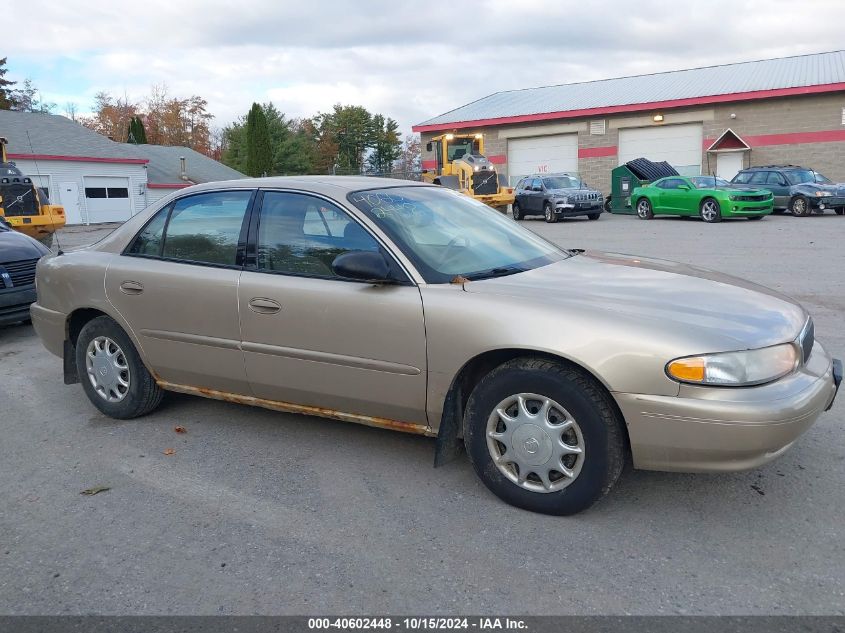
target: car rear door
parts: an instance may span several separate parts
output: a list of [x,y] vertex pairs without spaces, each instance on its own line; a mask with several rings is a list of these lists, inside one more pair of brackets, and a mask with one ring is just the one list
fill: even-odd
[[123,254],[112,261],[106,273],[105,286],[108,299],[128,323],[140,343],[147,366],[158,378],[174,384],[249,395],[240,344],[237,292],[246,224],[254,190],[205,192],[181,198],[157,213],[139,233]]
[[[771,171],[773,172],[767,172],[767,176],[765,184],[761,184],[759,188],[771,191],[774,197],[774,207],[781,208],[785,209],[788,205],[790,197],[789,190],[789,185],[784,175],[779,172]],[[755,184],[752,179],[752,183]]]
[[249,238],[250,260],[241,278],[238,295],[246,373],[256,397],[310,408],[318,415],[322,409],[354,415],[352,420],[367,423],[367,416],[408,423],[419,432],[426,428],[426,344],[421,295],[415,284],[378,285],[341,279],[332,272],[331,263],[337,255],[352,250],[381,250],[385,249],[352,215],[328,198],[292,191],[264,191],[260,196],[260,213],[254,216]]

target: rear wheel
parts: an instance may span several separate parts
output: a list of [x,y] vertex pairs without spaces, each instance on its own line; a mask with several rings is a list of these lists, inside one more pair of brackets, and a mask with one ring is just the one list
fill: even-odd
[[103,316],[89,321],[82,329],[76,342],[76,366],[84,389],[90,401],[104,414],[116,419],[128,419],[145,415],[159,406],[164,394],[143,364],[134,345],[122,328],[111,317]]
[[520,205],[515,201],[512,206],[512,216],[515,221],[519,221],[523,219],[523,214]]
[[798,217],[805,217],[810,215],[810,208],[808,200],[803,196],[796,196],[790,201],[789,208],[793,216]]
[[508,503],[532,511],[555,515],[571,515],[586,509],[610,490],[622,471],[626,454],[623,425],[608,395],[591,376],[580,370],[549,359],[526,357],[507,362],[484,377],[471,393],[464,420],[464,435],[467,451],[477,474],[492,492]]
[[612,212],[612,198],[613,197],[609,196],[605,199],[604,206],[604,210],[609,213]]
[[546,202],[544,206],[544,215],[546,223],[553,223],[557,222],[557,217],[550,203]]
[[636,208],[637,214],[640,219],[648,220],[652,219],[654,215],[652,206],[650,202],[647,198],[641,198],[637,203]]
[[708,223],[716,223],[721,221],[722,217],[720,206],[717,200],[713,198],[706,198],[701,202],[700,209],[700,215],[703,220]]
[[834,212],[838,215],[845,215],[845,208],[836,208]]

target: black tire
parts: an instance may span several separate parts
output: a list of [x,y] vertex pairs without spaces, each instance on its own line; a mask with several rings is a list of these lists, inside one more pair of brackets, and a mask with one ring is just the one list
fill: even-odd
[[756,215],[758,216],[748,216],[748,218],[746,219],[754,221],[764,219],[762,218],[766,216],[760,215]]
[[836,208],[834,212],[838,215],[845,215],[845,208]]
[[601,214],[599,213],[590,213],[592,214],[588,214],[587,216],[589,220],[597,220],[599,219]]
[[605,199],[604,205],[604,209],[606,212],[611,213],[612,211],[612,198],[613,197],[609,196]]
[[524,217],[520,205],[515,201],[512,206],[512,216],[515,221],[521,221]]
[[[102,316],[91,320],[82,329],[77,339],[75,359],[79,377],[87,396],[94,406],[107,416],[118,419],[129,419],[145,415],[159,406],[164,394],[142,362],[134,345],[126,333],[114,320],[107,316]],[[122,399],[116,402],[109,402],[97,392],[88,375],[86,364],[86,353],[91,342],[98,337],[107,337],[116,343],[123,355],[129,374],[129,387]]]
[[789,203],[789,209],[793,216],[798,217],[806,217],[810,215],[812,211],[808,199],[804,196],[794,196]]
[[[699,209],[699,214],[703,221],[710,223],[716,223],[721,222],[722,218],[720,203],[715,199],[711,197],[707,197],[701,201]],[[716,209],[715,215],[709,215],[705,212],[706,206],[711,203],[714,204]]]
[[783,215],[785,212],[785,210],[783,209],[776,208],[772,210],[772,215]]
[[547,223],[556,223],[558,219],[550,203],[546,202],[544,205],[544,218]]
[[646,198],[640,198],[637,202],[635,209],[637,216],[641,219],[645,220],[649,220],[653,219],[654,215],[653,208],[651,202]]
[[[570,515],[585,510],[609,491],[623,470],[627,454],[623,422],[610,397],[595,379],[582,370],[549,359],[534,357],[521,357],[503,364],[484,377],[471,393],[464,418],[464,442],[474,469],[485,485],[503,501],[524,509],[549,515]],[[526,489],[505,476],[494,462],[487,444],[487,421],[496,406],[508,397],[520,393],[529,393],[553,399],[568,411],[577,422],[583,439],[584,451],[579,473],[565,488],[551,492],[536,492]]]

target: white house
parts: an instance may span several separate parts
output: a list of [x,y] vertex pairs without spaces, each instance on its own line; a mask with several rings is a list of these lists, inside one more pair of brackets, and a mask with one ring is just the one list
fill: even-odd
[[9,158],[39,186],[45,189],[50,200],[64,206],[68,224],[87,224],[124,221],[176,189],[204,182],[244,178],[243,174],[189,148],[117,143],[63,116],[0,110],[0,135],[8,139],[7,153]]

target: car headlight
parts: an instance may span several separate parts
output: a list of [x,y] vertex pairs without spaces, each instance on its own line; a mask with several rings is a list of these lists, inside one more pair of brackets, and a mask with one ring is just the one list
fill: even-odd
[[666,366],[666,374],[677,381],[688,383],[721,386],[748,386],[761,384],[773,381],[792,372],[798,364],[798,350],[794,344],[787,343],[761,349],[711,354],[679,358],[669,362]]
[[816,191],[815,194],[816,197],[822,197],[831,196],[832,194],[831,192],[825,191]]

